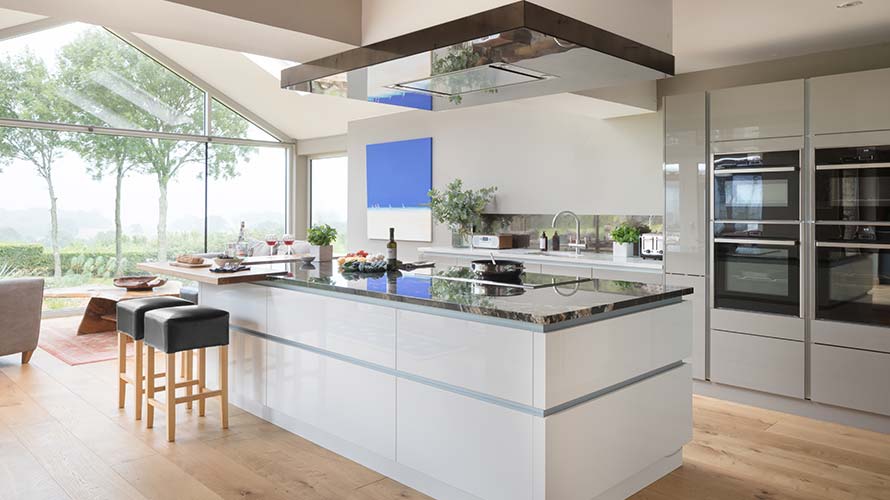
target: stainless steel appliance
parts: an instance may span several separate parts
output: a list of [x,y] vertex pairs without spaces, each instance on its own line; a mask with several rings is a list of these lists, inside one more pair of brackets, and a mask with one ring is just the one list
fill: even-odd
[[436,111],[551,94],[617,86],[625,83],[658,79],[674,74],[674,59],[672,55],[529,2],[518,1],[414,32],[328,56],[283,70],[281,76],[281,88]]
[[819,224],[816,228],[815,318],[820,320],[840,321],[890,327],[890,225]]
[[713,280],[714,307],[754,312],[797,316],[801,316],[801,267],[800,224],[731,223],[714,223]]
[[890,145],[815,149],[816,175],[815,173],[815,215],[817,221],[890,222]]
[[664,235],[660,233],[646,233],[641,235],[640,239],[641,255],[642,258],[651,258],[660,260],[663,259],[664,253]]
[[800,221],[800,150],[781,151],[722,153],[713,155],[713,195],[714,219],[718,221]]

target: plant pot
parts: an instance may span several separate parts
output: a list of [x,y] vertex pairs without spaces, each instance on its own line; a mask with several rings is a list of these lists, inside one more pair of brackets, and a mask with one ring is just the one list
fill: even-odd
[[328,262],[332,261],[333,253],[333,245],[328,245],[322,246],[310,245],[310,254],[314,256],[316,262]]
[[623,243],[613,242],[613,260],[625,260],[629,257],[633,255],[633,243]]

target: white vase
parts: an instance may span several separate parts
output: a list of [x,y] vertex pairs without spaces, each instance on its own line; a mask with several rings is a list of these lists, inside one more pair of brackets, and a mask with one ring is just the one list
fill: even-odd
[[625,260],[629,257],[633,255],[633,243],[623,243],[613,242],[613,260]]
[[332,261],[333,253],[333,245],[328,245],[322,246],[310,245],[310,254],[314,256],[316,262],[328,262]]

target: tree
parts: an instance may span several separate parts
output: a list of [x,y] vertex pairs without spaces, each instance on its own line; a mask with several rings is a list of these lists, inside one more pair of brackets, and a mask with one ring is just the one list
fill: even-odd
[[[72,107],[54,91],[53,79],[42,60],[28,50],[14,58],[8,58],[0,63],[0,74],[4,79],[3,84],[7,87],[0,94],[0,108],[7,117],[31,121],[65,123],[70,121]],[[66,134],[56,131],[22,128],[0,128],[0,152],[6,159],[12,158],[28,162],[35,166],[38,174],[46,182],[50,204],[50,236],[54,266],[54,277],[61,277],[61,264],[58,219],[58,202],[53,181],[53,169],[55,162],[61,158],[67,142]]]
[[[176,133],[202,134],[204,125],[204,95],[202,91],[144,54],[103,29],[95,28],[85,32],[59,52],[60,79],[68,92],[78,96],[80,111],[113,127]],[[102,141],[89,144],[88,156],[98,163],[94,175],[102,175],[109,170],[98,165],[114,165],[111,169],[117,175],[117,165],[130,165],[123,175],[137,167],[155,176],[159,188],[157,237],[159,260],[167,260],[167,232],[168,186],[186,165],[205,162],[205,143],[153,138],[132,141],[133,149],[117,150],[118,146]],[[214,145],[213,161],[208,163],[211,178],[235,176],[238,160],[247,160],[247,149],[236,146]],[[215,122],[215,129],[226,135],[239,136],[246,131],[248,122],[221,115]]]
[[114,213],[115,235],[115,275],[120,277],[124,264],[122,244],[123,236],[121,208],[123,180],[130,173],[140,169],[136,158],[138,150],[137,145],[133,143],[139,139],[95,134],[76,134],[68,148],[79,153],[82,158],[88,162],[88,171],[97,181],[108,175],[113,175],[115,180],[115,202]]

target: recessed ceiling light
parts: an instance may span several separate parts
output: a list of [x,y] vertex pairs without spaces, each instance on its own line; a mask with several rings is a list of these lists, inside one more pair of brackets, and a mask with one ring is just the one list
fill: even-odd
[[861,0],[854,0],[852,1],[846,2],[836,5],[836,8],[841,9],[849,8],[859,6],[865,3]]

